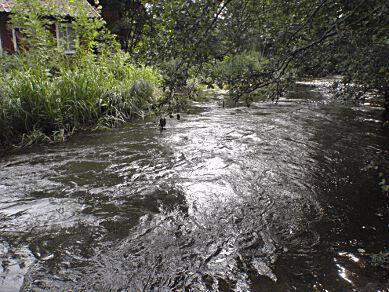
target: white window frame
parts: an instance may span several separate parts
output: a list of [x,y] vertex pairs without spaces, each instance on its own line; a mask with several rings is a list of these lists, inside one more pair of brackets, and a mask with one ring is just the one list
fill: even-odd
[[[69,49],[69,43],[65,43],[65,47],[63,43],[61,43],[60,30],[61,25],[65,25],[66,29],[65,33],[66,35],[66,39],[68,39],[68,28],[72,26],[72,23],[55,23],[56,32],[57,44],[58,48],[66,54],[76,54],[76,50],[74,49]],[[73,40],[75,41],[73,46],[77,46],[78,44],[78,39],[76,38]]]
[[20,44],[18,44],[17,32],[23,36],[22,28],[17,26],[15,27],[11,27],[12,38],[12,42],[15,54],[16,53],[20,51]]
[[16,33],[16,28],[12,28],[12,38],[14,50],[16,52],[18,52],[18,47]]

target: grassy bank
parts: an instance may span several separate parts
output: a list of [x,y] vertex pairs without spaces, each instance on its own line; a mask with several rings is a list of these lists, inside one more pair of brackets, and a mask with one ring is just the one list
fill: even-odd
[[[3,147],[12,144],[26,145],[36,142],[61,140],[66,135],[78,129],[88,127],[111,127],[129,120],[137,115],[142,115],[157,101],[159,94],[158,89],[160,81],[159,75],[152,69],[142,66],[137,66],[130,64],[128,56],[122,53],[115,53],[114,55],[97,57],[92,55],[88,55],[73,62],[65,61],[59,66],[44,66],[37,64],[33,66],[23,66],[10,69],[0,75],[0,142]],[[21,59],[29,56],[20,56]]]

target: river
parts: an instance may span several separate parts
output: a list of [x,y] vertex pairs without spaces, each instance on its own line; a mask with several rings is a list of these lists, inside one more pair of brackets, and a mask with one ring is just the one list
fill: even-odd
[[371,266],[372,255],[388,249],[388,198],[381,192],[379,173],[389,175],[389,133],[379,124],[380,109],[341,103],[333,100],[326,89],[326,80],[301,83],[277,104],[271,102],[253,103],[250,108],[242,106],[222,108],[223,91],[208,91],[208,101],[194,103],[189,113],[181,115],[181,120],[167,118],[167,130],[160,132],[154,121],[137,121],[128,126],[110,131],[77,134],[64,144],[37,146],[0,159],[0,291],[62,290],[113,291],[170,290],[215,291],[350,291],[389,288],[386,268]]

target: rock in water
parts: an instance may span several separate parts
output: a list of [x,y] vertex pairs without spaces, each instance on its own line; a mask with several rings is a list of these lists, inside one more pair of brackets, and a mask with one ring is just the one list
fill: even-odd
[[160,128],[163,129],[165,128],[166,124],[166,118],[162,117],[161,116],[159,123]]

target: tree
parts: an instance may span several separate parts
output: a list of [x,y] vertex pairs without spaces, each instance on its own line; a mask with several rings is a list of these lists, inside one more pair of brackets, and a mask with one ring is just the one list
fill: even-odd
[[307,75],[318,76],[329,74],[343,74],[346,82],[356,82],[365,91],[373,91],[388,98],[388,35],[387,0],[361,0],[357,1],[343,0],[297,0],[293,1],[275,0],[221,0],[217,1],[205,0],[142,0],[116,0],[110,4],[119,14],[118,20],[110,25],[118,35],[123,47],[133,54],[133,58],[159,67],[165,74],[165,87],[171,96],[178,89],[184,87],[191,74],[202,75],[205,82],[225,84],[231,88],[231,92],[235,99],[264,93],[276,100],[282,93],[284,88],[296,78]]
[[102,0],[101,4],[103,8],[102,13],[107,19],[108,23],[108,28],[115,34],[116,34],[123,50],[133,54],[140,45],[141,47],[145,35],[147,35],[149,28],[150,16],[146,9],[147,1],[135,0],[114,0],[112,1]]

